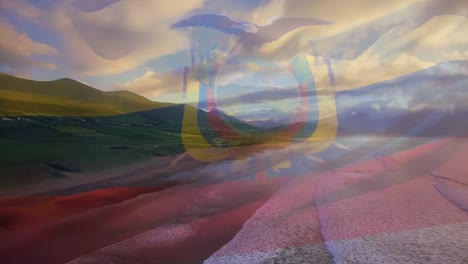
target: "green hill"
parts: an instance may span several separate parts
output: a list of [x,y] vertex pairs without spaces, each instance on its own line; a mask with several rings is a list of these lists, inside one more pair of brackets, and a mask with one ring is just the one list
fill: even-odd
[[0,77],[0,115],[3,116],[98,116],[107,116],[147,110],[170,106],[172,104],[155,102],[149,100],[142,96],[126,91],[118,91],[106,92],[96,89],[74,80],[66,78],[52,81],[36,81],[23,79],[8,75],[2,74]]
[[[196,148],[204,145],[200,138],[194,137],[193,141],[183,144],[181,140],[183,117],[186,110],[192,116],[197,115],[198,121],[183,132],[188,134],[201,132],[204,140],[213,143],[219,141],[221,130],[214,132],[208,121],[208,113],[192,106],[153,102],[143,97],[127,91],[104,92],[70,79],[61,79],[53,81],[37,81],[27,80],[7,75],[0,75],[0,150],[0,189],[40,181],[52,177],[65,177],[63,172],[87,172],[122,166],[150,159],[155,156],[164,156],[182,153],[187,147]],[[238,144],[253,144],[258,140],[260,131],[255,128],[227,115],[221,115],[238,131],[246,135],[247,139]]]

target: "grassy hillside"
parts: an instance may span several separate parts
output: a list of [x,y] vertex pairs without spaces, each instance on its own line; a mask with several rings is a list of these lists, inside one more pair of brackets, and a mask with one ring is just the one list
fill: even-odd
[[[184,110],[184,105],[177,105],[168,107],[119,115],[94,117],[29,116],[15,117],[0,117],[0,190],[16,186],[44,180],[53,177],[65,177],[63,172],[89,172],[123,166],[147,160],[157,156],[164,156],[177,154],[185,151],[186,147],[199,148],[201,144],[197,138],[184,147],[181,140],[181,127]],[[217,132],[203,125],[207,113],[195,108],[188,108],[192,111],[199,111],[198,115],[202,124],[199,128],[207,142],[214,142],[219,136]],[[249,137],[250,141],[243,144],[254,144],[259,137]],[[253,129],[241,132],[258,135],[259,131]]]
[[136,94],[126,91],[120,91],[106,92],[93,88],[74,80],[66,78],[52,81],[36,81],[23,79],[8,75],[1,74],[0,79],[0,116],[7,116],[106,116],[147,110],[169,106],[172,104],[164,103],[154,102]]
[[[52,177],[65,177],[63,172],[88,172],[122,166],[150,159],[155,156],[166,156],[183,152],[186,147],[200,147],[204,143],[195,135],[193,141],[182,144],[181,133],[184,111],[189,111],[193,117],[196,111],[199,120],[186,130],[186,134],[201,132],[205,141],[213,143],[219,141],[221,133],[211,128],[207,118],[209,114],[195,107],[154,102],[143,97],[127,91],[104,92],[70,79],[41,82],[22,79],[7,75],[0,75],[0,183],[1,189],[43,180]],[[258,130],[234,118],[223,116],[238,130],[247,135],[249,139],[240,144],[252,144],[256,142],[250,135],[260,135]]]

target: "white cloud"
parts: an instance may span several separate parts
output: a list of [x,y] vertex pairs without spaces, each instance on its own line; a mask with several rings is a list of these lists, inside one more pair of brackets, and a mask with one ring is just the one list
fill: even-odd
[[323,28],[309,28],[302,31],[307,35],[312,35],[317,39],[338,34],[344,32],[348,31],[360,25],[365,24],[383,17],[393,12],[400,10],[413,4],[419,0],[402,0],[386,1],[364,0],[356,0],[344,2],[340,0],[317,1],[303,0],[289,0],[285,1],[283,14],[287,16],[297,16],[314,17],[335,22],[334,24]]
[[[384,34],[395,27],[406,27],[410,29],[416,28],[434,17],[450,15],[468,16],[468,2],[461,0],[415,0],[405,1],[401,0],[393,1],[354,0],[345,2],[338,0],[323,1],[319,2],[303,0],[291,0],[286,2],[284,14],[291,16],[312,16],[336,22],[326,27],[308,27],[300,31],[302,49],[311,52],[311,48],[307,41],[312,40],[317,42],[316,51],[323,56],[327,56],[338,59],[353,59],[365,52],[372,44]],[[439,26],[446,27],[454,21],[440,21]],[[432,35],[431,30],[426,35]]]
[[360,87],[396,78],[400,76],[433,66],[434,63],[421,60],[414,56],[407,53],[401,52],[394,53],[385,57],[372,51],[367,52],[353,61],[337,61],[335,67],[335,74],[337,81],[337,90],[346,90]]
[[165,98],[181,102],[182,101],[193,101],[198,97],[194,93],[193,88],[198,86],[193,72],[189,73],[188,84],[188,95],[186,99],[182,98],[183,76],[182,71],[172,72],[158,73],[148,68],[143,75],[125,83],[116,83],[113,85],[115,90],[127,90],[141,95],[153,100],[162,101],[167,101],[165,100],[160,100]]
[[371,108],[375,110],[380,111],[381,107],[379,104],[375,104],[375,103],[371,105]]
[[399,95],[394,95],[392,98],[386,105],[387,108],[399,109],[403,109],[406,110],[410,108],[410,98],[409,98],[402,93],[401,94],[401,90],[398,94]]
[[[332,60],[339,90],[346,90],[387,80],[425,68],[447,60],[468,59],[468,36],[465,32],[468,25],[468,19],[463,16],[446,15],[429,18],[455,8],[466,11],[461,0],[440,1],[398,0],[393,1],[355,0],[344,3],[340,0],[319,1],[299,0],[273,0],[266,4],[250,11],[243,11],[226,8],[218,11],[235,19],[265,25],[278,16],[305,16],[334,21],[333,25],[322,27],[312,27],[294,32],[286,36],[283,41],[272,46],[265,45],[262,51],[269,56],[288,51],[299,45],[292,37],[298,35],[302,44],[311,39],[320,41],[336,49],[341,49],[353,60]],[[42,43],[35,42],[25,35],[17,33],[7,24],[0,24],[2,35],[0,42],[2,60],[17,68],[35,67],[52,70],[54,65],[35,60],[35,55],[49,55],[58,54],[60,65],[66,73],[72,77],[116,74],[137,68],[156,58],[188,48],[188,37],[181,32],[169,29],[170,25],[195,11],[207,12],[206,0],[189,0],[179,3],[168,0],[121,0],[95,12],[83,12],[73,4],[74,0],[67,0],[55,3],[50,10],[44,10],[33,6],[25,0],[0,1],[0,8],[8,10],[57,34],[63,43],[56,50]],[[125,83],[114,84],[116,88],[130,90],[152,98],[180,92],[183,79],[170,73],[159,73],[155,70],[149,70],[144,75]],[[432,6],[427,4],[421,12],[410,6],[427,2],[440,4]],[[364,30],[356,30],[369,24],[378,34]],[[353,31],[352,39],[336,38]],[[375,35],[379,36],[377,41],[366,41]],[[369,47],[357,52],[364,42]],[[233,70],[231,78],[242,76]],[[193,81],[189,86],[196,86]]]
[[176,78],[171,78],[170,74],[158,74],[151,70],[147,70],[143,76],[137,78],[126,83],[118,83],[114,84],[114,88],[118,90],[126,90],[137,93],[146,97],[151,98],[156,98],[162,94],[170,92],[171,90],[169,86],[173,80],[176,84],[177,80]]
[[394,28],[383,35],[364,53],[360,56],[353,60],[333,60],[333,66],[337,80],[337,90],[345,90],[360,87],[396,78],[400,76],[431,67],[439,63],[450,60],[459,60],[468,59],[468,38],[463,32],[468,24],[468,17],[453,16],[441,16],[433,18],[419,27],[414,29],[409,29],[403,26]]
[[284,9],[284,1],[286,0],[271,0],[270,2],[253,10],[249,13],[249,22],[252,23],[259,25],[263,25],[271,23],[272,19],[283,15]]
[[408,31],[401,35],[399,39],[403,39],[407,42],[413,44],[407,49],[414,54],[422,58],[436,62],[441,62],[447,60],[461,60],[468,59],[468,34],[466,34],[466,30],[468,27],[468,18],[463,16],[446,15],[433,18],[429,21],[413,31]]

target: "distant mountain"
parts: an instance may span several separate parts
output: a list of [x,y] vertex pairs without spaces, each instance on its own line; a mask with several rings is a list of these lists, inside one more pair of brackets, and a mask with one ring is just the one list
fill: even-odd
[[449,61],[432,67],[391,80],[348,91],[338,93],[336,99],[339,122],[339,127],[342,133],[351,134],[376,133],[398,135],[407,134],[425,136],[445,135],[457,133],[468,133],[468,127],[468,102],[468,61]]
[[239,119],[233,116],[227,114],[221,110],[220,109],[216,109],[207,112],[208,115],[214,117],[214,118],[218,118],[224,121],[230,125],[233,129],[238,130],[258,130],[258,128]]
[[[336,101],[338,124],[338,134],[343,135],[376,134],[423,136],[437,136],[459,134],[468,134],[468,79],[468,61],[449,61],[435,66],[390,80],[351,90],[336,93]],[[269,131],[277,130],[299,125],[299,123],[289,124],[284,120],[273,119],[249,122],[256,126],[265,128]]]
[[66,78],[52,81],[36,81],[23,79],[8,75],[2,74],[0,77],[0,115],[5,116],[106,116],[141,111],[169,106],[172,104],[155,102],[149,100],[142,96],[126,91],[118,91],[106,92],[96,89],[74,80]]
[[259,128],[270,129],[279,127],[283,127],[285,122],[283,121],[285,120],[277,120],[272,118],[272,119],[254,120],[250,121],[249,123]]

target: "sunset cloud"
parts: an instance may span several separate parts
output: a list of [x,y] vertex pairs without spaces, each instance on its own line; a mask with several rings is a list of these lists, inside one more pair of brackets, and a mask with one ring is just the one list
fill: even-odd
[[56,50],[46,44],[32,40],[28,35],[17,32],[9,23],[0,20],[0,32],[2,32],[2,36],[0,39],[0,67],[5,69],[14,74],[24,74],[32,69],[37,68],[48,70],[52,70],[55,69],[55,65],[51,63],[45,62],[34,57],[37,55],[56,55]]
[[[354,60],[333,60],[333,65],[337,79],[337,90],[345,90],[364,86],[392,79],[407,74],[430,67],[442,62],[452,60],[464,60],[468,59],[468,38],[463,32],[468,25],[468,18],[461,16],[452,16],[439,16],[432,19],[423,24],[419,27],[414,29],[409,29],[403,26],[394,28],[383,35],[364,53]],[[363,73],[372,73],[368,74],[363,75]]]
[[153,59],[176,52],[189,46],[187,37],[179,32],[170,30],[170,25],[184,16],[188,12],[203,5],[203,0],[189,0],[179,5],[169,0],[162,0],[158,1],[146,0],[139,1],[137,5],[131,0],[112,1],[112,3],[92,12],[86,12],[76,6],[76,1],[57,2],[48,10],[38,8],[23,0],[8,4],[4,8],[56,34],[62,43],[59,50],[61,60],[68,71],[74,76],[96,76],[114,74],[131,70],[148,62]]
[[176,92],[174,88],[178,87],[182,87],[182,82],[181,78],[177,77],[170,73],[164,74],[158,74],[151,70],[147,70],[144,75],[137,78],[126,83],[115,83],[113,87],[117,90],[126,90],[134,92],[144,96],[148,98],[157,99],[157,97],[163,94],[174,92]]
[[72,67],[78,74],[87,75],[97,75],[112,74],[130,70],[158,57],[169,54],[188,47],[188,39],[177,31],[170,30],[170,25],[182,17],[187,12],[202,5],[203,0],[195,0],[185,1],[183,5],[175,5],[171,0],[156,1],[144,0],[137,3],[122,0],[96,12],[78,12],[73,6],[67,5],[58,6],[53,20],[66,43],[64,52]]
[[[159,73],[152,71],[154,70],[147,69],[143,75],[136,78],[125,83],[115,83],[112,87],[116,90],[127,90],[144,96],[153,100],[160,101],[162,97],[170,95],[177,96],[181,101],[182,99],[183,76],[181,70],[170,72]],[[198,84],[194,78],[190,78],[188,86],[191,87],[198,86]],[[190,100],[194,100],[198,97],[191,96]]]
[[[348,90],[389,80],[451,60],[468,60],[468,39],[464,32],[468,26],[468,4],[462,0],[399,0],[382,2],[370,0],[356,0],[344,2],[339,0],[320,1],[298,0],[189,0],[182,3],[166,0],[92,0],[39,1],[19,0],[14,1],[0,1],[0,11],[8,15],[7,20],[0,23],[2,34],[0,49],[2,69],[20,73],[34,69],[45,79],[55,76],[74,78],[105,90],[126,89],[155,100],[165,100],[177,102],[196,102],[198,98],[198,82],[194,67],[191,72],[187,97],[182,97],[182,76],[181,69],[190,63],[189,49],[191,40],[198,44],[195,52],[197,57],[213,50],[213,45],[225,58],[237,38],[212,29],[189,29],[171,30],[170,26],[181,19],[195,14],[212,13],[225,15],[236,21],[244,21],[264,26],[280,16],[310,17],[335,22],[326,26],[311,26],[291,31],[276,42],[267,43],[248,56],[260,56],[265,60],[285,66],[299,51],[318,60],[329,59],[336,81],[336,91]],[[276,68],[270,72],[264,66],[252,65],[243,68],[232,65],[218,76],[218,85],[241,82],[249,79],[258,80],[260,86],[272,86],[271,95],[264,91],[258,93],[258,97],[241,98],[246,94],[229,95],[225,102],[232,105],[239,101],[261,101],[265,98],[287,99],[294,96],[273,89],[281,86],[274,77],[280,76]],[[318,90],[329,82],[327,69],[312,62],[312,68]],[[264,75],[248,77],[248,72],[264,71]],[[42,32],[52,36],[41,36]],[[283,84],[290,87],[291,83]]]

